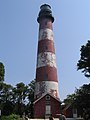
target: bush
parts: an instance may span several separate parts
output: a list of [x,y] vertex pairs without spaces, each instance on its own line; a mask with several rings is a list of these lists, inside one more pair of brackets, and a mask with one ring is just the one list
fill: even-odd
[[11,114],[13,115],[6,116],[2,116],[1,120],[22,120],[22,117],[21,119],[19,115]]

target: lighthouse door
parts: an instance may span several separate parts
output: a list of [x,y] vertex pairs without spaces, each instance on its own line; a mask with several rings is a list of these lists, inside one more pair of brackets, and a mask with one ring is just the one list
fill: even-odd
[[50,105],[46,105],[46,115],[50,115],[51,113],[51,106]]

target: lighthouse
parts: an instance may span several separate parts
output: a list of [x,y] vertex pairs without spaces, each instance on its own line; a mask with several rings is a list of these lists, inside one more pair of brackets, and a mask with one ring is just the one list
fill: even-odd
[[56,58],[54,44],[54,39],[53,28],[52,23],[54,22],[54,18],[52,14],[51,8],[52,7],[47,4],[45,4],[40,7],[40,11],[38,16],[37,19],[38,24],[39,22],[39,27],[38,44],[37,58],[36,73],[35,89],[34,100],[34,117],[37,118],[47,118],[51,116],[52,115],[54,117],[58,117],[61,111],[60,110],[60,102],[58,86],[57,68],[56,63]]

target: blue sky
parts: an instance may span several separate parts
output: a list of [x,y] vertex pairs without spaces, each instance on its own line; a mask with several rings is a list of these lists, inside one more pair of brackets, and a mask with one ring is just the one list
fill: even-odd
[[0,62],[3,62],[5,66],[5,82],[10,84],[15,85],[20,82],[24,82],[26,84],[31,83],[29,82],[35,78],[36,66],[37,53],[38,35],[38,27],[37,18],[40,8],[41,5],[45,3],[49,4],[52,8],[53,14],[55,21],[53,25],[55,47],[56,51],[57,65],[58,74],[59,88],[60,99],[63,100],[68,94],[72,94],[75,90],[77,88],[78,88],[84,84],[86,84],[90,83],[90,79],[84,77],[84,75],[79,71],[77,71],[77,67],[76,64],[80,57],[80,49],[81,45],[86,44],[87,40],[90,39],[90,0],[56,0],[58,1],[52,0],[0,0]]

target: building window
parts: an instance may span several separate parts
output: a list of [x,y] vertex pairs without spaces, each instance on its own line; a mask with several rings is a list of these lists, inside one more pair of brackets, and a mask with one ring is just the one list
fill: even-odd
[[46,100],[50,100],[50,96],[48,94],[46,97]]
[[75,108],[73,108],[73,117],[76,118],[77,118],[77,109]]

